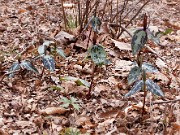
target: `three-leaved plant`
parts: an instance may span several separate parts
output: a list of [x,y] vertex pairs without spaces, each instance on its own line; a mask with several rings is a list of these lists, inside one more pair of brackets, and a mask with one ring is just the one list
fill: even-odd
[[[144,98],[142,112],[142,117],[144,112],[145,99],[147,91],[147,90],[151,92],[156,95],[160,96],[164,96],[164,95],[159,86],[150,79],[148,79],[146,73],[148,72],[152,73],[154,72],[158,72],[158,69],[151,64],[149,63],[144,63],[143,60],[142,52],[141,52],[147,42],[148,38],[147,23],[147,17],[145,14],[144,19],[144,27],[145,28],[136,30],[132,38],[131,46],[133,55],[136,56],[136,61],[133,68],[131,70],[128,77],[128,84],[130,85],[134,83],[133,87],[131,89],[125,96],[126,97],[128,97],[132,95],[141,90],[145,91],[144,92]],[[141,78],[143,79],[140,79]]]
[[[53,41],[45,41],[43,44],[38,47],[38,50],[39,56],[41,59],[44,66],[45,67],[51,71],[54,71],[55,69],[55,60],[52,55],[56,55],[57,54],[64,58],[66,58],[66,56],[63,50],[62,49],[57,47],[55,42]],[[43,72],[42,73],[43,75]]]
[[61,102],[64,104],[60,105],[65,108],[70,108],[70,109],[74,108],[74,109],[79,111],[80,110],[80,106],[79,105],[80,101],[79,101],[75,98],[74,97],[70,97],[69,99],[65,97],[63,97],[60,99],[60,103]]
[[91,78],[91,84],[89,88],[88,95],[87,93],[87,97],[88,99],[91,95],[91,92],[93,87],[94,81],[94,75],[98,67],[102,66],[103,65],[107,65],[111,62],[107,59],[107,55],[105,50],[101,45],[97,44],[93,45],[88,51],[88,58],[90,58],[92,60],[93,64],[93,70]]

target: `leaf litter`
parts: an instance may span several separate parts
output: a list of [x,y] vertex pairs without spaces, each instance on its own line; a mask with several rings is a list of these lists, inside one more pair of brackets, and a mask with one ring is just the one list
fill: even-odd
[[[85,133],[96,134],[144,134],[148,133],[157,134],[165,133],[170,134],[178,134],[180,127],[179,102],[170,104],[146,105],[146,121],[141,125],[138,120],[140,116],[140,112],[142,97],[142,92],[125,99],[124,96],[130,89],[127,82],[127,74],[132,66],[132,60],[128,53],[131,51],[129,41],[123,44],[123,42],[112,38],[114,45],[105,40],[108,38],[100,38],[104,41],[103,47],[111,51],[112,56],[108,56],[113,64],[106,67],[101,67],[101,71],[95,75],[95,86],[91,100],[86,100],[85,96],[88,90],[86,86],[78,86],[78,84],[83,84],[89,86],[90,78],[92,67],[89,63],[84,66],[82,52],[80,48],[87,49],[87,39],[83,41],[79,40],[74,46],[72,42],[76,42],[73,35],[60,29],[59,24],[60,19],[59,14],[59,4],[56,0],[54,5],[47,2],[29,1],[21,0],[20,2],[15,0],[6,2],[2,0],[0,7],[1,14],[0,23],[0,43],[1,47],[0,54],[0,79],[5,70],[11,67],[10,62],[14,62],[14,57],[25,49],[30,43],[33,47],[28,50],[22,54],[22,58],[31,57],[38,53],[37,50],[38,46],[42,45],[42,39],[50,40],[46,37],[53,38],[59,42],[59,47],[70,49],[68,56],[73,56],[63,60],[61,59],[55,64],[64,65],[57,69],[56,68],[54,73],[46,71],[41,80],[39,80],[39,76],[29,71],[25,74],[14,76],[14,78],[5,78],[0,84],[0,99],[1,103],[0,108],[0,133],[5,135],[12,134],[58,134],[65,129],[70,127],[77,128]],[[162,2],[162,6],[160,10],[152,14],[153,25],[157,26],[164,31],[165,27],[170,28],[174,31],[169,34],[164,36],[160,40],[166,43],[164,48],[157,49],[165,61],[154,58],[160,73],[151,77],[158,82],[163,92],[168,99],[179,99],[179,87],[180,81],[179,60],[179,32],[178,15],[175,15],[178,1],[172,2]],[[64,109],[61,105],[60,99],[62,96],[69,97],[73,96],[83,101],[80,104],[81,107],[79,111]],[[76,83],[71,80],[65,82],[60,80],[55,83],[51,76],[56,76],[56,79],[66,76],[72,76],[78,79],[83,79]],[[149,95],[148,102],[152,103],[158,100],[163,101],[160,97]],[[51,87],[58,84],[66,90],[52,90]],[[151,3],[143,10],[150,12],[155,3]],[[41,63],[36,66],[41,74]],[[156,14],[161,15],[163,20],[156,16]],[[171,13],[165,14],[167,10]],[[150,59],[151,55],[145,58]],[[47,7],[52,10],[47,11]],[[92,41],[89,41],[89,47],[90,45]],[[170,8],[172,6],[175,8]]]

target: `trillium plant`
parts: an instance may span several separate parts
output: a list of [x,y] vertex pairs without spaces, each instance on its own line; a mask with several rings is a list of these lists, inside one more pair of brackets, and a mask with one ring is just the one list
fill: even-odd
[[97,70],[97,68],[103,65],[108,65],[110,63],[108,59],[107,60],[107,55],[105,50],[100,44],[96,44],[92,46],[88,51],[88,58],[90,58],[92,60],[93,64],[93,70],[91,78],[91,83],[89,89],[89,91],[87,95],[87,98],[90,98],[92,89],[93,88],[94,80],[94,75]]
[[[50,71],[54,71],[55,69],[55,61],[53,57],[52,56],[52,55],[56,55],[57,54],[64,58],[66,58],[66,55],[65,55],[63,50],[62,49],[57,47],[55,42],[53,41],[45,41],[42,45],[38,47],[38,49],[39,57],[40,57],[45,68],[49,69]],[[47,53],[48,51],[49,53],[49,54]],[[44,72],[44,67],[43,70]],[[43,72],[42,73],[43,75]]]
[[[62,49],[57,47],[55,43],[56,42],[50,41],[45,41],[43,44],[38,47],[38,50],[39,56],[35,58],[41,58],[43,65],[44,65],[42,75],[44,71],[44,67],[50,70],[50,71],[54,71],[55,69],[55,61],[53,57],[53,55],[55,55],[57,54],[64,58],[66,58],[66,57],[63,50]],[[31,71],[35,73],[39,73],[35,66],[32,64],[32,60],[21,60],[21,58],[19,55],[18,61],[13,63],[5,75],[9,75],[10,78],[14,77],[15,73],[20,73],[20,71],[25,70]]]
[[[147,17],[145,14],[144,19],[144,28],[142,29],[136,30],[132,38],[131,46],[133,55],[136,56],[136,61],[133,68],[131,70],[128,77],[128,84],[130,85],[134,84],[132,88],[125,96],[126,97],[128,97],[132,95],[141,90],[145,91],[144,92],[144,98],[142,111],[142,115],[143,117],[145,103],[145,99],[147,91],[149,91],[158,96],[164,96],[164,95],[159,86],[150,79],[148,79],[146,73],[148,72],[152,73],[154,72],[158,72],[158,69],[151,64],[149,63],[144,63],[143,60],[142,52],[141,51],[145,45],[148,39],[147,21]],[[139,78],[142,78],[140,81]]]
[[30,60],[25,60],[21,61],[19,56],[18,62],[14,62],[9,69],[6,74],[8,74],[10,78],[14,77],[15,73],[19,73],[23,70],[26,70],[31,71],[35,73],[40,73],[38,71],[32,63],[33,62],[28,61]]

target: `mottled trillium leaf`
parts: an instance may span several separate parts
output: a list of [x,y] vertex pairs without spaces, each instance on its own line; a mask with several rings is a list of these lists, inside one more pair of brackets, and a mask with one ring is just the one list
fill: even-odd
[[151,80],[149,78],[147,81],[146,79],[146,84],[147,90],[148,90],[154,94],[160,96],[164,96],[164,95],[159,86]]
[[55,69],[55,61],[52,57],[48,55],[44,55],[42,58],[43,65],[51,71],[54,71]]
[[79,79],[75,81],[77,85],[82,85],[88,87],[90,87],[90,83],[85,80],[81,79]]
[[128,84],[130,85],[136,81],[138,79],[142,72],[140,68],[137,66],[136,66],[132,68],[129,74],[128,79]]
[[[14,62],[16,63],[13,63],[8,72],[13,72],[20,69],[21,68],[19,63],[18,62]],[[12,78],[14,75],[14,73],[12,73],[8,75],[10,76],[8,77]]]
[[148,72],[152,72],[150,73],[158,72],[158,69],[151,64],[149,63],[143,63],[142,65],[142,69],[145,69],[147,73]]
[[47,48],[47,46],[41,45],[38,47],[38,53],[41,55],[45,54],[45,52]]
[[141,80],[140,80],[136,82],[132,88],[125,96],[126,97],[128,97],[132,95],[141,90],[143,85],[143,81]]
[[66,56],[63,50],[59,48],[57,48],[56,51],[61,57],[66,58]]
[[141,30],[136,30],[132,38],[131,46],[133,55],[137,54],[144,46],[147,41],[147,35],[146,30],[145,32],[142,28]]
[[100,28],[101,24],[102,24],[100,19],[98,17],[94,17],[90,20],[92,21],[90,22],[94,31],[97,32],[98,32],[98,31]]
[[21,65],[21,67],[34,72],[36,73],[40,73],[38,71],[32,63],[28,61],[24,60],[25,61],[22,61],[20,65]]
[[[157,45],[160,44],[160,36],[163,34],[161,32],[157,32],[154,36],[154,33],[150,31],[148,33],[148,39],[152,41]],[[158,33],[159,33],[159,34],[158,35]]]
[[91,48],[90,52],[91,58],[96,65],[101,65],[105,64],[106,58],[107,56],[105,51],[103,47],[99,45],[95,45]]

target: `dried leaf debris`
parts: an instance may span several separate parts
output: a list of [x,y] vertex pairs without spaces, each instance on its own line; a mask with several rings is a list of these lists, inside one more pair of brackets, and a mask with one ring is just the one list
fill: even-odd
[[[128,73],[133,66],[130,43],[130,36],[126,31],[117,39],[116,34],[117,27],[113,27],[106,22],[102,22],[103,25],[97,40],[105,49],[108,59],[112,62],[107,66],[101,66],[97,71],[94,78],[94,87],[92,93],[92,97],[88,100],[85,98],[89,88],[93,66],[90,61],[85,60],[87,48],[92,46],[94,33],[90,36],[91,30],[88,28],[79,34],[80,27],[74,28],[76,24],[72,20],[74,13],[74,8],[79,3],[73,3],[65,0],[64,6],[69,20],[67,28],[71,26],[70,30],[65,29],[61,7],[61,3],[57,0],[19,0],[14,0],[10,1],[2,0],[0,2],[0,103],[0,134],[6,135],[15,134],[22,135],[26,134],[37,135],[54,134],[52,135],[64,134],[64,132],[70,132],[82,134],[107,135],[116,134],[122,134],[126,135],[133,134],[180,134],[180,99],[180,58],[179,47],[180,43],[179,4],[178,0],[171,1],[167,0],[150,2],[143,9],[134,21],[130,22],[130,18],[125,19],[123,23],[132,23],[132,26],[128,26],[127,31],[133,34],[134,28],[141,27],[141,15],[145,12],[151,14],[151,30],[154,32],[170,30],[168,34],[164,35],[160,38],[161,46],[157,46],[149,43],[151,48],[158,53],[161,59],[150,52],[145,56],[145,60],[150,61],[156,65],[160,74],[154,74],[149,77],[160,86],[165,98],[158,97],[149,93],[147,96],[147,102],[145,109],[144,121],[141,121],[142,98],[143,92],[137,93],[128,98],[123,96],[132,88],[128,84],[127,79]],[[65,51],[63,53],[64,58],[57,55],[53,57],[56,62],[52,72],[42,66],[42,61],[37,59],[38,53],[38,47],[42,45],[44,41],[48,41]],[[19,57],[22,60],[27,60],[33,64],[35,63],[39,73],[29,71],[24,68],[9,73],[9,69],[13,63],[18,63]],[[100,9],[105,9],[113,13],[105,12],[100,16],[104,19],[115,15],[113,12],[118,9],[111,10],[110,4],[117,4],[115,0],[111,1],[107,0],[109,3],[102,2]],[[73,99],[77,104],[68,104],[67,108],[62,107],[62,97],[66,97],[67,101]],[[129,1],[128,5],[131,5],[128,11],[133,10],[133,6],[138,10],[138,4],[134,1]],[[71,79],[65,81],[60,78],[71,77]],[[32,71],[30,64],[25,63]],[[13,77],[6,77],[13,74]],[[46,53],[50,54],[49,49]],[[79,108],[75,110],[74,106]],[[145,49],[144,51],[150,51]]]

